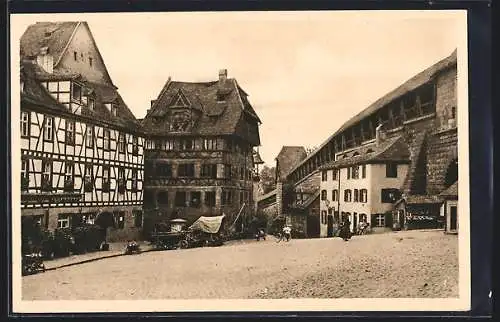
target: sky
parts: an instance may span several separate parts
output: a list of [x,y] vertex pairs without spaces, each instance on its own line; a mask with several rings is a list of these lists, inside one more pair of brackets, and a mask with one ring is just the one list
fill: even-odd
[[17,40],[29,24],[39,21],[83,20],[87,21],[112,79],[126,103],[137,118],[143,118],[152,100],[156,98],[169,77],[179,81],[216,81],[219,69],[227,69],[229,78],[236,78],[241,87],[249,94],[249,100],[262,121],[260,128],[261,145],[258,150],[266,164],[271,165],[282,147],[287,145],[310,147],[319,146],[345,122],[375,101],[416,74],[451,54],[464,35],[460,33],[463,20],[456,12],[434,11],[419,12],[415,11],[366,11],[332,12],[145,13],[21,15],[11,20],[20,34],[11,37]]

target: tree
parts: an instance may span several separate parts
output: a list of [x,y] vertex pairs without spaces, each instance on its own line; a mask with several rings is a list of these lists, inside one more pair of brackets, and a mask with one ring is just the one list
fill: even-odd
[[276,188],[275,181],[275,176],[276,170],[275,172],[275,167],[268,167],[266,164],[262,169],[260,175],[260,183],[262,187],[263,193],[265,194],[271,191]]

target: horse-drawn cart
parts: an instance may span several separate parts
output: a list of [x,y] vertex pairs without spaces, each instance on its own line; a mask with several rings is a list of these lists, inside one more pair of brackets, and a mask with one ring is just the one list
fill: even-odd
[[182,248],[180,249],[208,246],[219,246],[223,244],[222,238],[220,233],[222,222],[224,215],[220,216],[210,217],[200,217],[190,226],[186,229],[163,232],[156,231],[152,233],[153,243],[160,249],[175,249]]

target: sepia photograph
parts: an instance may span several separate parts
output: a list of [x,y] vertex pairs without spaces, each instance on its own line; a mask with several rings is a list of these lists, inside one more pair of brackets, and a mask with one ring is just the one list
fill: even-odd
[[24,14],[11,14],[12,230],[12,266],[13,308],[19,312],[270,311],[417,311],[470,310],[469,164],[467,70],[467,12],[442,10],[438,11],[352,11]]

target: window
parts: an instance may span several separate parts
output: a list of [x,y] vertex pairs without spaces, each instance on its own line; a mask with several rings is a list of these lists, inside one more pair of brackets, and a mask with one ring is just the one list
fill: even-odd
[[29,137],[30,135],[30,116],[29,112],[21,112],[21,136],[24,137]]
[[203,164],[201,168],[201,177],[206,178],[210,178],[215,179],[217,174],[217,165],[215,164]]
[[157,200],[158,204],[163,205],[168,205],[168,200],[169,200],[168,196],[168,192],[166,191],[160,191],[157,196]]
[[118,137],[118,147],[119,153],[125,153],[126,146],[125,141],[125,135],[124,133],[120,133]]
[[91,164],[87,164],[85,165],[84,182],[84,191],[87,192],[92,192],[93,188],[93,165]]
[[214,207],[215,205],[216,198],[215,197],[215,192],[213,191],[206,191],[205,194],[205,205],[210,207]]
[[200,207],[201,203],[201,192],[197,191],[191,191],[191,199],[190,204],[191,206],[196,208]]
[[103,136],[103,146],[104,150],[110,150],[110,130],[106,129],[104,129]]
[[384,203],[393,203],[399,199],[400,197],[400,193],[398,189],[382,189],[381,192],[381,202]]
[[326,190],[322,190],[321,193],[321,200],[327,200],[327,192]]
[[204,139],[203,144],[204,151],[205,150],[216,150],[217,148],[217,140],[215,139]]
[[123,168],[118,168],[118,192],[120,193],[124,193],[126,189],[125,173],[125,169]]
[[327,171],[322,171],[322,181],[327,181],[327,176],[328,178],[327,174]]
[[222,193],[222,205],[228,205],[232,204],[232,196],[231,191],[227,190],[223,190]]
[[89,97],[88,97],[87,101],[88,99],[87,105],[89,109],[93,111],[95,108],[95,100],[93,98]]
[[346,190],[344,190],[344,202],[351,202],[352,200],[352,191],[348,189]]
[[327,224],[327,213],[324,209],[322,212],[321,210],[321,223],[323,224]]
[[52,161],[50,160],[43,160],[42,163],[42,180],[41,185],[42,183],[41,189],[44,191],[51,191],[52,189]]
[[71,91],[71,97],[72,101],[81,102],[82,100],[82,88],[79,84],[72,82]]
[[347,179],[350,179],[351,175],[351,168],[349,167],[346,168],[347,172]]
[[178,167],[178,177],[194,177],[194,164],[190,163],[191,164],[179,164]]
[[118,106],[115,104],[110,104],[110,111],[113,117],[114,116],[116,117],[118,113]]
[[94,130],[93,126],[89,125],[87,125],[86,130],[86,147],[89,148],[93,148],[94,144]]
[[64,191],[67,192],[72,192],[74,189],[74,164],[75,163],[66,161],[65,164]]
[[22,159],[21,170],[21,186],[23,191],[24,191],[28,190],[29,186],[29,159],[24,159],[23,161]]
[[191,150],[193,147],[193,140],[191,139],[182,139],[181,142],[181,149],[184,150]]
[[102,191],[107,192],[110,190],[110,167],[108,166],[103,166],[102,185]]
[[140,228],[142,227],[143,219],[143,215],[142,211],[138,210],[135,210],[131,213],[133,213],[134,219],[134,225],[136,228]]
[[172,177],[172,165],[167,163],[157,163],[156,166],[156,172],[159,177]]
[[352,179],[359,179],[359,166],[353,166],[351,172]]
[[93,58],[91,57],[89,57],[89,64],[91,68],[93,65]]
[[44,122],[44,133],[43,133],[45,142],[46,141],[53,141],[54,135],[54,118],[52,117],[45,117]]
[[120,229],[124,229],[125,223],[125,212],[119,212],[114,214],[115,220],[117,224],[117,228]]
[[186,192],[184,191],[177,191],[175,195],[175,206],[178,207],[185,207],[186,205]]
[[74,61],[77,61],[77,58],[78,56],[76,51],[73,52]]
[[66,144],[70,145],[74,145],[75,143],[75,123],[76,122],[67,120],[66,123],[65,140]]
[[132,154],[134,155],[138,155],[138,137],[133,137],[132,142]]
[[397,178],[397,164],[390,162],[386,164],[386,177],[391,178]]
[[168,151],[174,150],[174,140],[170,139],[169,139],[165,141],[165,149]]
[[245,169],[242,167],[240,167],[239,172],[239,178],[240,180],[244,180],[245,176]]
[[339,190],[333,190],[332,193],[332,199],[333,201],[337,201],[339,200],[338,191]]
[[135,192],[138,190],[138,173],[136,169],[134,169],[132,170],[131,187],[132,191]]
[[70,216],[67,214],[59,214],[58,217],[57,227],[61,229],[62,228],[69,228],[70,226]]
[[358,202],[359,200],[359,193],[358,189],[354,189],[354,202]]
[[228,164],[224,165],[224,177],[227,179],[231,179],[232,175],[231,170],[231,165],[226,165]]
[[337,169],[333,169],[332,172],[332,180],[336,181],[337,179],[337,174],[338,170]]
[[451,110],[451,118],[454,119],[456,118],[456,107],[452,107]]
[[359,200],[360,202],[365,203],[367,202],[367,190],[365,189],[361,189],[360,191],[360,195]]
[[378,214],[376,215],[375,216],[375,223],[374,221],[375,227],[385,227],[385,215],[383,214]]
[[366,178],[366,166],[364,163],[362,166],[362,178]]

